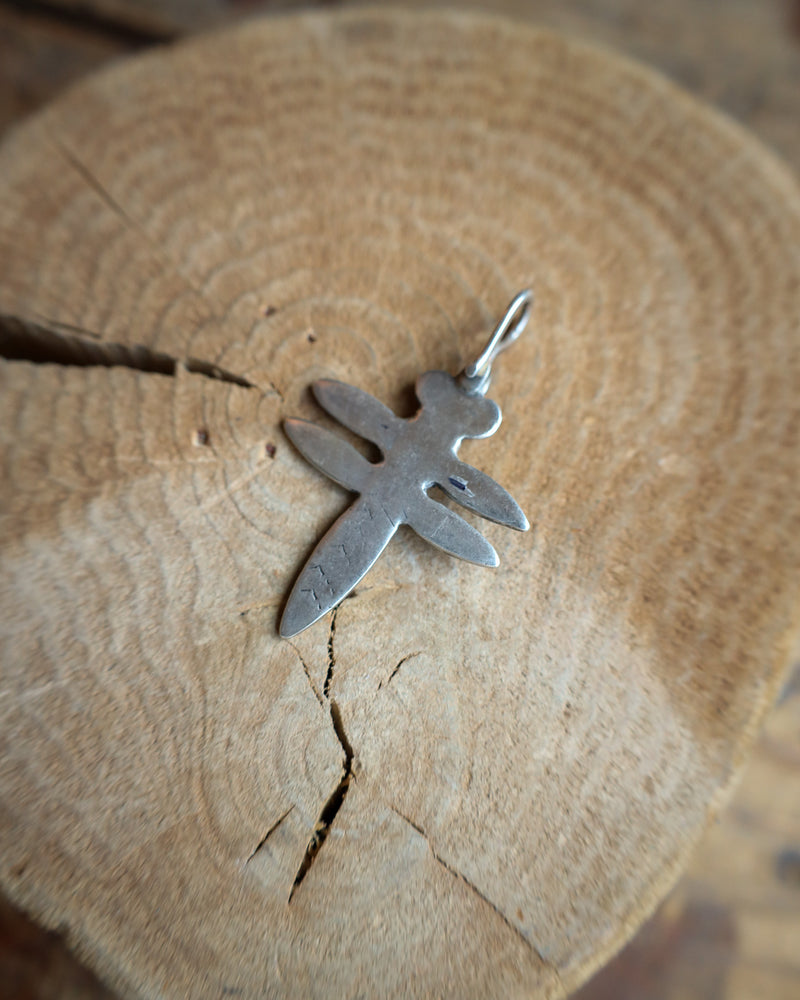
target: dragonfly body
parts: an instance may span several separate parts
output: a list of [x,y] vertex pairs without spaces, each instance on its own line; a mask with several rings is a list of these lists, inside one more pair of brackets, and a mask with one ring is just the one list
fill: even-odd
[[406,523],[423,538],[449,553],[485,566],[497,566],[497,553],[478,531],[451,510],[426,495],[435,484],[461,505],[487,518],[520,530],[528,530],[528,520],[511,496],[489,476],[459,460],[456,452],[463,438],[482,438],[493,434],[502,421],[498,405],[481,394],[466,392],[452,376],[443,372],[429,372],[418,378],[417,393],[422,405],[415,417],[403,420],[365,391],[327,379],[314,383],[314,392],[322,407],[352,431],[379,446],[384,460],[371,464],[352,445],[323,428],[304,420],[286,420],[285,426],[290,439],[311,464],[344,487],[361,495],[319,541],[296,581],[283,614],[280,631],[284,637],[295,635],[336,606],[370,569],[401,524]]

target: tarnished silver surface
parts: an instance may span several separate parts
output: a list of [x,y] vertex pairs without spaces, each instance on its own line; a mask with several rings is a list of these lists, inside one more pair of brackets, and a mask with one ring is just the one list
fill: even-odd
[[460,461],[456,453],[463,438],[486,438],[496,431],[502,420],[498,405],[483,396],[488,386],[493,358],[518,336],[527,321],[532,295],[525,291],[515,298],[480,357],[456,379],[445,372],[433,371],[420,375],[415,388],[422,407],[412,419],[402,419],[365,391],[333,380],[319,380],[312,387],[319,404],[342,424],[380,448],[384,459],[376,464],[369,462],[352,445],[316,424],[295,418],[284,421],[289,438],[312,465],[347,489],[361,495],[321,538],[295,583],[282,616],[279,633],[286,638],[297,634],[331,610],[352,590],[372,566],[400,525],[406,523],[421,537],[452,555],[486,566],[498,566],[497,553],[483,536],[456,513],[426,495],[435,484],[465,508],[496,522],[525,532],[529,526],[525,515],[510,494],[486,474]]

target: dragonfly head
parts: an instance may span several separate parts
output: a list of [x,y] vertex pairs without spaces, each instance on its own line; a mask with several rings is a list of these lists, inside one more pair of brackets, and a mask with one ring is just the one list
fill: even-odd
[[492,435],[501,422],[501,412],[497,404],[483,396],[468,393],[461,388],[456,380],[446,372],[432,371],[423,374],[417,379],[416,391],[426,413],[444,426],[452,427],[458,437],[481,438]]

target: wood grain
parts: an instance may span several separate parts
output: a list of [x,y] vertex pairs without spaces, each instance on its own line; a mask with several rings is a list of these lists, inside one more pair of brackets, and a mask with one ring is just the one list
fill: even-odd
[[800,955],[797,944],[800,921],[800,796],[800,669],[798,665],[790,676],[774,709],[770,712],[739,787],[721,817],[706,831],[687,871],[670,897],[627,947],[576,994],[574,1000],[752,1000],[794,1000],[800,978]]
[[[643,0],[495,0],[490,6],[483,0],[462,0],[459,6],[484,8],[627,53],[655,68],[744,123],[795,166],[800,169],[800,17],[796,0],[677,0],[656,6]],[[113,0],[52,0],[42,5],[21,4],[16,11],[0,10],[0,125],[40,107],[46,97],[55,95],[65,84],[96,67],[99,49],[109,58],[113,52],[136,48],[148,34],[152,41],[196,31],[258,13],[270,13],[299,6],[329,6],[330,0],[314,4],[291,0]],[[405,6],[436,7],[440,0],[407,0]]]
[[[722,802],[788,658],[798,627],[797,275],[800,193],[782,168],[741,132],[642,69],[546,33],[467,16],[370,13],[274,20],[141,59],[86,83],[9,139],[0,153],[0,254],[9,262],[0,295],[5,341],[27,330],[30,359],[3,363],[2,788],[2,886],[48,926],[67,923],[69,940],[117,989],[149,995],[357,994],[558,995],[578,984],[634,931],[674,879],[709,815]],[[279,430],[283,415],[319,416],[306,388],[320,374],[358,383],[407,413],[409,383],[425,367],[459,368],[515,288],[531,283],[539,296],[532,331],[500,365],[494,389],[507,417],[492,449],[477,441],[464,455],[510,487],[537,526],[532,539],[493,532],[502,563],[497,575],[454,563],[407,536],[391,548],[352,599],[290,646],[275,637],[282,596],[311,544],[347,500],[301,462]],[[85,364],[46,363],[55,338]],[[158,358],[174,359],[174,376],[152,369]]]
[[[695,94],[717,106],[753,130],[798,169],[800,165],[800,67],[800,17],[796,0],[672,0],[658,5],[641,0],[494,0],[489,6],[485,0],[460,0],[459,6],[481,10],[490,6],[493,12],[523,20],[623,52],[659,70]],[[449,6],[448,0],[406,0],[404,7],[433,8]]]

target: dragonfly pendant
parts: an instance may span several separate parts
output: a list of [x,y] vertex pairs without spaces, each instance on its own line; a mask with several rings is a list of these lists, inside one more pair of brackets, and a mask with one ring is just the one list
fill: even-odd
[[291,638],[321,618],[347,596],[377,560],[401,524],[408,524],[420,537],[448,553],[477,564],[494,567],[500,562],[493,547],[475,528],[449,508],[429,497],[427,491],[436,485],[463,507],[495,522],[525,532],[529,522],[512,496],[489,476],[458,459],[456,451],[464,438],[486,438],[495,432],[503,419],[498,404],[485,397],[494,357],[518,337],[527,322],[533,295],[526,290],[515,297],[480,357],[456,378],[442,371],[429,371],[418,378],[415,390],[422,406],[413,418],[403,419],[367,392],[335,380],[319,380],[311,386],[318,402],[330,415],[358,435],[378,446],[384,459],[372,464],[348,442],[313,422],[290,418],[283,423],[288,437],[310,463],[341,486],[360,495],[319,541],[293,586],[280,622],[280,636]]

